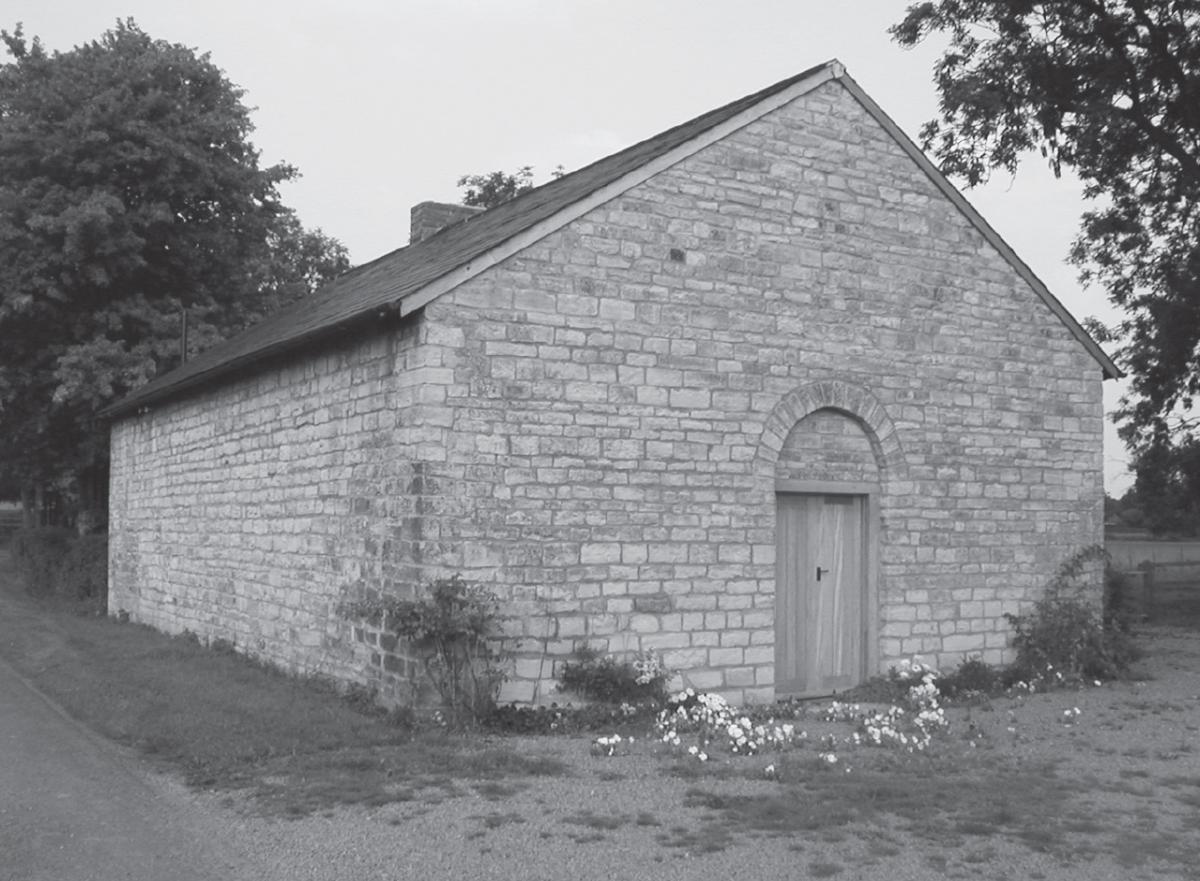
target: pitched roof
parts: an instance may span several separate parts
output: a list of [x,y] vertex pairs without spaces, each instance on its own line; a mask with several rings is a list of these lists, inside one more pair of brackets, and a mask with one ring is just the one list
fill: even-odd
[[277,312],[233,338],[216,345],[100,412],[103,417],[118,418],[248,369],[265,360],[300,349],[386,315],[411,313],[447,290],[692,153],[831,79],[841,81],[1022,275],[1099,362],[1107,379],[1121,372],[1059,302],[890,118],[859,88],[838,61],[829,61],[709,112],[527,192],[510,201],[455,224],[422,241],[397,250],[350,271],[317,292]]

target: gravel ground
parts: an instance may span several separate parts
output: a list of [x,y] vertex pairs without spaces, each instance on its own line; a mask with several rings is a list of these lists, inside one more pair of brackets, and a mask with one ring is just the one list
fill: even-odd
[[[1012,768],[1037,769],[1053,764],[1053,779],[1074,788],[1066,824],[1054,824],[1055,840],[1038,848],[1010,830],[952,832],[953,818],[934,818],[916,835],[912,819],[876,817],[867,823],[809,834],[719,836],[711,810],[685,804],[688,791],[698,786],[726,794],[769,798],[782,784],[753,778],[771,757],[729,759],[737,775],[717,778],[723,759],[715,760],[701,779],[682,779],[667,772],[674,764],[651,743],[638,743],[632,752],[610,758],[589,755],[589,739],[547,738],[508,742],[538,753],[563,755],[574,770],[569,776],[541,778],[516,786],[468,789],[437,801],[412,801],[371,809],[340,809],[294,821],[257,815],[252,804],[225,796],[191,793],[168,779],[159,780],[172,799],[189,802],[199,829],[225,844],[235,877],[305,881],[392,879],[551,879],[818,878],[1117,879],[1200,878],[1190,858],[1200,847],[1200,632],[1161,628],[1140,634],[1150,651],[1132,680],[1098,687],[994,700],[989,706],[953,710],[950,736],[961,749],[967,730],[975,731],[980,759]],[[870,762],[876,750],[844,753],[844,763]]]

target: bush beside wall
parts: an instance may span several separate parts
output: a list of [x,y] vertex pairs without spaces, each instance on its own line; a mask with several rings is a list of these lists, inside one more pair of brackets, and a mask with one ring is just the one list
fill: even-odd
[[107,534],[76,535],[72,530],[56,527],[40,527],[17,530],[12,536],[11,549],[14,566],[26,589],[30,594],[78,599],[105,600],[107,595]]
[[61,593],[80,599],[106,600],[108,586],[107,533],[94,533],[77,537],[72,541],[58,573]]

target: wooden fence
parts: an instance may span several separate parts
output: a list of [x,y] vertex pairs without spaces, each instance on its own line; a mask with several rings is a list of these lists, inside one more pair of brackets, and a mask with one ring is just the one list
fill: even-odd
[[1119,571],[1135,571],[1147,563],[1156,564],[1200,563],[1200,541],[1195,540],[1181,541],[1159,541],[1143,539],[1110,539],[1106,541],[1105,546],[1114,565]]
[[9,539],[14,531],[23,526],[23,515],[22,510],[0,509],[0,547],[7,546]]
[[1200,562],[1189,561],[1169,563],[1155,563],[1145,560],[1138,569],[1124,571],[1131,611],[1144,618],[1165,621],[1178,612],[1189,619],[1200,612]]

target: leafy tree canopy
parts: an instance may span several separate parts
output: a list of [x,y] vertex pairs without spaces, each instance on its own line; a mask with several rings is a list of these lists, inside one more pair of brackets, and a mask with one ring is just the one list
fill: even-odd
[[533,188],[533,170],[531,166],[523,166],[511,174],[499,170],[484,174],[463,175],[456,184],[465,190],[461,204],[474,207],[490,208],[509,200]]
[[[533,188],[533,166],[522,166],[511,174],[500,170],[484,174],[465,175],[459,178],[457,185],[465,190],[461,204],[474,207],[491,208],[503,203]],[[563,167],[559,164],[550,175],[556,179],[564,175]]]
[[1147,445],[1136,454],[1133,463],[1136,479],[1134,485],[1122,500],[1122,520],[1128,524],[1139,513],[1142,522],[1130,524],[1145,526],[1155,533],[1186,536],[1200,535],[1200,442],[1191,437],[1185,437],[1168,446],[1155,444]]
[[105,465],[108,433],[94,417],[98,410],[178,362],[181,311],[188,312],[192,349],[204,348],[348,268],[345,248],[319,231],[308,231],[280,201],[278,185],[297,176],[289,164],[262,167],[249,138],[253,128],[240,92],[204,54],[150,37],[127,19],[96,40],[66,52],[48,52],[36,38],[27,41],[20,27],[0,35],[10,60],[0,65],[0,340],[0,480],[67,486],[79,473]]
[[936,31],[950,40],[935,69],[941,114],[922,128],[921,137],[946,172],[977,185],[995,168],[1013,172],[1029,151],[1040,151],[1056,173],[1069,166],[1081,178],[1090,201],[1071,255],[1086,281],[1098,282],[1127,317],[1109,335],[1122,343],[1121,360],[1131,376],[1131,389],[1120,415],[1122,435],[1135,453],[1193,438],[1189,412],[1200,390],[1200,0],[942,0],[914,4],[890,33],[903,46],[913,46]]

